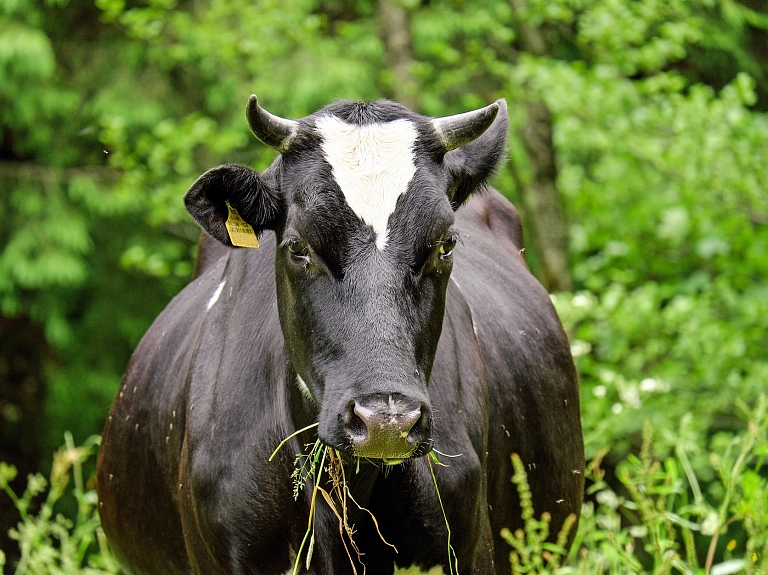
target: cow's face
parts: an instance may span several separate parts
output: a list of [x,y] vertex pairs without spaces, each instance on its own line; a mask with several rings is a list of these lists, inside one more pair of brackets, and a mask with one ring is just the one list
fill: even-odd
[[241,166],[221,166],[202,175],[184,198],[191,213],[217,240],[230,243],[223,226],[227,199],[256,230],[271,229],[277,234],[276,281],[279,313],[287,350],[297,374],[296,384],[319,412],[319,436],[326,444],[353,455],[395,462],[429,452],[433,424],[427,387],[443,320],[445,294],[452,266],[452,253],[460,239],[453,225],[454,211],[486,178],[503,153],[506,130],[506,110],[503,101],[470,114],[438,120],[422,117],[388,101],[370,104],[338,102],[298,122],[283,120],[263,111],[252,96],[248,110],[250,126],[263,141],[283,153],[268,171],[261,175]]

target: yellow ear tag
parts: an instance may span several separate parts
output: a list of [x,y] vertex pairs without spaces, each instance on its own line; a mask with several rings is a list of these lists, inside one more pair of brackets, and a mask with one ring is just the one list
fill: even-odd
[[228,217],[225,223],[232,244],[239,247],[258,248],[260,247],[257,237],[251,225],[244,221],[235,208],[234,208],[226,201],[228,212]]

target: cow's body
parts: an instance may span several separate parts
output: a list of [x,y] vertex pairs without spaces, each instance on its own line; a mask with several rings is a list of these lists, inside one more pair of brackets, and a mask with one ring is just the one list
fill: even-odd
[[[275,257],[282,257],[273,234],[267,234],[260,249],[228,249],[220,257],[202,258],[201,274],[168,305],[141,342],[128,369],[104,433],[99,468],[100,513],[112,547],[132,574],[283,574],[291,569],[307,528],[312,489],[309,483],[293,501],[291,476],[299,447],[316,439],[314,428],[287,443],[271,463],[267,458],[285,437],[317,420],[319,408],[312,384],[299,380],[281,325]],[[499,537],[500,529],[522,527],[516,490],[511,483],[510,453],[517,452],[528,467],[535,512],[551,512],[556,530],[569,513],[579,513],[583,486],[583,455],[576,378],[565,335],[545,291],[530,274],[521,256],[522,232],[517,212],[497,191],[487,191],[457,210],[454,227],[461,237],[445,292],[445,311],[428,389],[431,437],[422,444],[454,457],[437,456],[449,466],[434,468],[461,573],[509,573],[509,548]],[[408,457],[403,464],[384,466],[378,461],[347,465],[347,479],[355,499],[375,516],[382,536],[398,550],[383,544],[368,513],[349,511],[367,574],[392,573],[393,565],[447,566],[448,554],[445,523],[426,457]],[[313,554],[307,571],[303,554],[300,571],[325,575],[353,572],[335,517],[324,502],[317,502]]]

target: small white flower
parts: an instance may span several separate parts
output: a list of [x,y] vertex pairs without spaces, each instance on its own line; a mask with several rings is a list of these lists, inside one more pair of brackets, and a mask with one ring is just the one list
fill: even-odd
[[587,295],[583,294],[576,294],[572,299],[571,303],[575,307],[580,307],[585,308],[590,306],[590,299]]
[[644,392],[650,393],[658,389],[658,381],[654,378],[644,378],[640,383],[640,390]]
[[620,403],[614,403],[611,409],[613,413],[617,415],[621,413],[622,413],[623,409],[624,409],[622,404]]
[[616,515],[600,515],[596,517],[596,522],[599,527],[607,531],[615,532],[619,531],[620,527],[620,518]]
[[718,529],[719,522],[718,519],[718,514],[712,510],[707,516],[704,520],[701,525],[701,533],[706,536],[711,536],[715,535]]
[[621,389],[619,393],[620,397],[624,403],[633,408],[638,409],[641,407],[641,403],[639,393],[636,387],[632,386],[625,388]]
[[570,347],[571,355],[574,357],[579,357],[587,354],[591,352],[592,346],[589,342],[586,342],[582,340],[575,340]]
[[618,498],[615,493],[609,490],[604,490],[597,493],[596,496],[597,501],[601,504],[609,507],[614,510],[618,508],[619,502]]

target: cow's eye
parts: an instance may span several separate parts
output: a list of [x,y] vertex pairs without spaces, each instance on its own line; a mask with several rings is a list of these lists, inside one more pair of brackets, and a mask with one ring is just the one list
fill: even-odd
[[288,249],[291,254],[295,259],[300,260],[306,263],[309,261],[309,249],[305,241],[293,238],[286,241],[286,245]]
[[458,236],[452,235],[439,243],[438,248],[438,254],[440,259],[443,260],[450,258],[452,256],[452,252],[455,248],[457,244],[458,240]]

